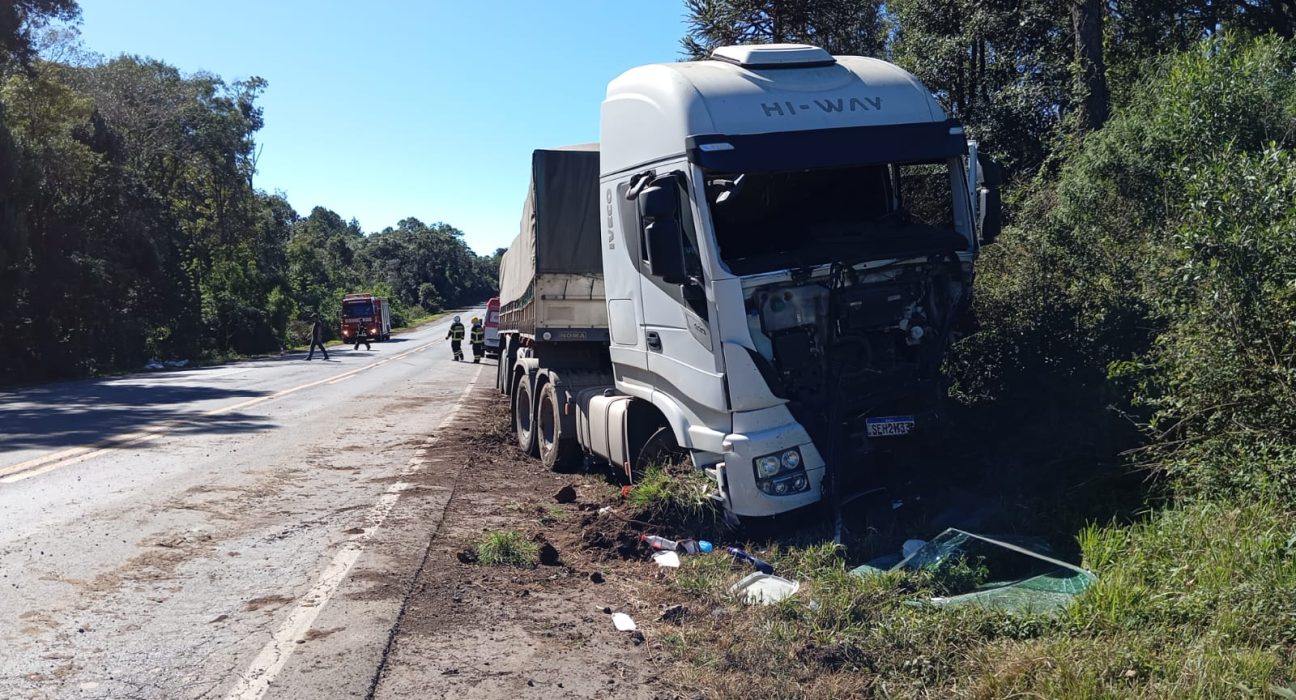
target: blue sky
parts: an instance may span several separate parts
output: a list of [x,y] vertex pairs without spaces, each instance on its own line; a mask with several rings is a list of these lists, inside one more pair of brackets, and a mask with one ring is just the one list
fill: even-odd
[[256,75],[270,82],[261,102],[267,124],[257,138],[262,147],[256,184],[261,190],[282,191],[302,216],[319,204],[360,222],[365,231],[377,231],[411,215],[426,222],[443,221],[464,230],[467,242],[483,255],[509,243],[515,234],[528,179],[529,155],[534,148],[597,141],[599,105],[608,81],[634,65],[678,60],[684,30],[683,3],[670,0],[495,0],[488,2],[393,0],[79,0],[83,12],[82,39],[87,49],[109,56],[131,53],[162,59],[186,72],[209,71],[230,81]]

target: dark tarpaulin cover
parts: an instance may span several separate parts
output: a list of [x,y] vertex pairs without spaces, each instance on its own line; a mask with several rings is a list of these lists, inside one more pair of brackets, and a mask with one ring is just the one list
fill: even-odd
[[602,272],[601,235],[598,200],[599,184],[599,156],[597,143],[553,149],[538,150],[533,153],[532,171],[534,207],[535,264],[537,273],[564,273],[597,274]]

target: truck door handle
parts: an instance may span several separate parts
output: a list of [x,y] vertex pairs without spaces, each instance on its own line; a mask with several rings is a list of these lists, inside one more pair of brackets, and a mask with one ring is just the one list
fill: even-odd
[[662,351],[662,343],[659,333],[655,331],[646,331],[646,343],[649,350],[658,352]]

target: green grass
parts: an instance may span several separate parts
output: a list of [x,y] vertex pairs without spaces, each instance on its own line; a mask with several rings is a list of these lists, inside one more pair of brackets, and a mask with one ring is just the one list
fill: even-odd
[[700,470],[683,466],[678,468],[649,467],[627,495],[627,503],[638,512],[640,518],[654,522],[664,522],[677,521],[689,524],[714,522],[718,516],[718,510],[712,496],[717,490],[713,480]]
[[1296,517],[1291,506],[1276,499],[1233,504],[1195,502],[1149,513],[1132,525],[1090,526],[1077,535],[1085,563],[1100,579],[1064,614],[1055,618],[971,609],[932,609],[906,603],[980,578],[975,561],[960,563],[942,576],[890,573],[865,579],[848,574],[843,550],[831,544],[770,548],[758,554],[774,563],[780,575],[803,582],[801,593],[769,607],[746,607],[727,593],[727,588],[749,571],[721,555],[686,557],[666,596],[694,611],[681,626],[665,629],[661,647],[680,661],[681,683],[717,698],[745,698],[753,686],[769,697],[828,698],[850,696],[914,697],[1031,698],[1296,697],[1296,662]]
[[528,568],[535,565],[538,552],[538,545],[528,540],[519,532],[510,530],[487,533],[473,546],[480,564],[491,566],[510,566]]

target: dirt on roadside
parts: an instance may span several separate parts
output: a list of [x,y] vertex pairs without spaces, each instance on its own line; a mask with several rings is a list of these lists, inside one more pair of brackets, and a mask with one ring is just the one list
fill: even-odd
[[[503,399],[487,384],[475,390],[456,419],[442,431],[414,485],[443,486],[454,483],[454,493],[407,602],[376,687],[375,697],[509,698],[688,698],[655,677],[671,666],[668,656],[653,644],[654,625],[662,624],[660,605],[638,598],[642,578],[656,575],[655,567],[644,561],[631,529],[601,507],[618,504],[618,488],[602,475],[556,474],[515,448]],[[514,530],[540,546],[544,563],[528,568],[478,564],[463,552],[486,533]],[[616,631],[612,619],[614,612],[625,612],[639,624],[636,632]]]

